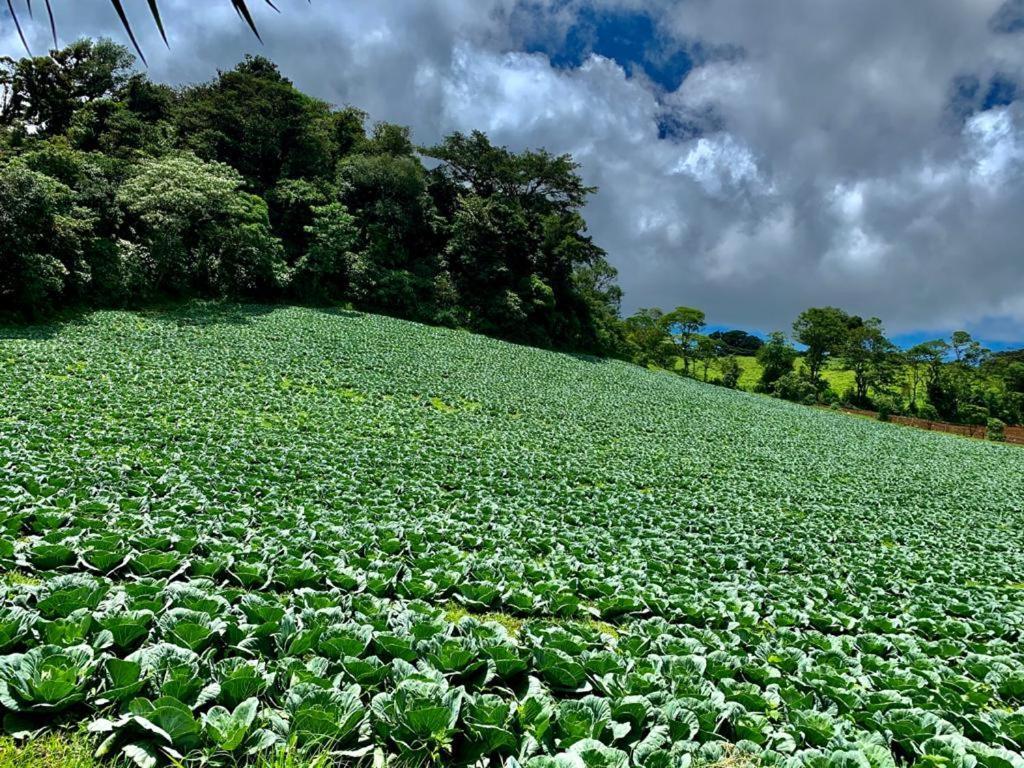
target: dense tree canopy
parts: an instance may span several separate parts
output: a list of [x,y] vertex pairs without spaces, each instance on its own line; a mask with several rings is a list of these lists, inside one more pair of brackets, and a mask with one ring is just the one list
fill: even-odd
[[[583,182],[574,159],[540,150],[517,153],[495,145],[481,132],[448,136],[438,146],[418,150],[407,128],[383,122],[367,127],[367,114],[351,107],[338,109],[302,93],[267,59],[252,56],[207,83],[178,89],[162,86],[133,71],[133,57],[124,47],[105,41],[82,40],[50,56],[0,61],[0,218],[12,234],[0,247],[0,294],[4,307],[32,315],[69,304],[132,304],[156,298],[185,296],[287,298],[344,302],[417,320],[457,325],[529,343],[611,354],[625,350],[617,315],[621,294],[604,253],[590,238],[581,211],[593,189]],[[437,160],[429,171],[420,157]]]
[[131,71],[133,58],[124,48],[108,41],[93,42],[82,40],[46,56],[19,59],[0,58],[0,120],[3,124],[50,136],[62,134],[70,128],[72,120],[79,111],[96,101],[122,93]]
[[757,336],[742,330],[729,330],[727,331],[716,331],[710,334],[711,338],[721,342],[723,350],[730,354],[741,355],[755,355],[763,346],[765,342]]
[[805,360],[807,364],[811,383],[819,384],[821,370],[829,358],[841,352],[847,341],[851,318],[843,310],[833,307],[807,308],[793,324],[794,339],[806,347]]
[[793,366],[797,356],[797,352],[787,341],[784,334],[780,332],[774,332],[769,335],[769,339],[757,352],[757,360],[761,367],[762,371],[758,386],[759,390],[763,392],[772,392],[776,382],[793,371]]

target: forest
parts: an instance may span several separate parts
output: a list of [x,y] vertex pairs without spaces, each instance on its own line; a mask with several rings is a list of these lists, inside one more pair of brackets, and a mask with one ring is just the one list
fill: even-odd
[[0,60],[0,251],[0,305],[30,318],[73,306],[125,307],[191,297],[350,303],[360,308],[424,322],[462,327],[513,341],[598,353],[621,353],[616,326],[620,291],[604,252],[592,242],[580,212],[593,189],[583,183],[573,158],[540,150],[515,153],[492,144],[483,133],[451,134],[435,147],[416,147],[407,127],[380,122],[369,125],[367,114],[351,106],[338,108],[300,92],[269,60],[252,56],[207,83],[177,89],[153,82],[135,69],[135,56],[115,42],[81,40],[48,56]]

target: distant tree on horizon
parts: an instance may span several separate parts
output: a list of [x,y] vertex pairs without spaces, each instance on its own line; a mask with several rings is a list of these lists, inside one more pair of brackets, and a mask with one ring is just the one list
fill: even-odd
[[716,331],[709,334],[710,338],[719,340],[730,354],[755,355],[765,342],[757,336],[742,330],[735,329],[723,331]]

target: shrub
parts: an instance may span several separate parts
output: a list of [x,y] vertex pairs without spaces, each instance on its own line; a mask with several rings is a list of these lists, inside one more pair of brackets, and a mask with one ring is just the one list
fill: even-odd
[[901,409],[899,401],[895,398],[889,395],[877,395],[874,400],[874,404],[877,411],[879,420],[884,421],[889,421],[892,415],[900,413]]
[[777,397],[794,402],[813,404],[817,401],[818,394],[812,382],[806,377],[794,371],[783,375],[772,384],[772,393]]
[[965,424],[978,426],[987,424],[990,415],[988,409],[983,407],[972,404],[964,404],[958,410],[958,414],[959,420]]
[[830,387],[826,386],[823,390],[821,390],[818,396],[821,403],[830,406],[839,403],[841,399],[838,393]]
[[930,403],[924,403],[918,407],[918,416],[922,419],[932,421],[937,421],[939,418],[939,414],[936,408]]
[[999,442],[1005,442],[1006,438],[1005,431],[1006,424],[998,418],[988,418],[987,425],[986,436],[988,440]]
[[721,359],[719,363],[722,373],[721,384],[730,389],[737,389],[742,371],[735,356],[729,355]]

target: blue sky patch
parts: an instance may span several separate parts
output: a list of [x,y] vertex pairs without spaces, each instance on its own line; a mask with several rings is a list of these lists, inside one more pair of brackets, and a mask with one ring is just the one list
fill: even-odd
[[1004,74],[996,73],[990,81],[981,107],[983,111],[996,107],[1009,105],[1016,100],[1018,92],[1017,83]]
[[1017,32],[1024,31],[1024,0],[1006,0],[991,18],[989,22],[990,29],[995,32],[1005,34],[1012,34]]
[[586,7],[581,10],[563,38],[559,40],[528,40],[525,45],[526,52],[544,52],[556,67],[578,68],[590,54],[597,54],[615,61],[632,77],[642,72],[663,90],[674,91],[679,87],[694,65],[694,57],[686,45],[661,33],[655,20],[648,13],[621,11],[601,11]]
[[[989,318],[968,329],[984,347],[996,352],[1021,349],[1023,345],[1018,341],[1009,341],[1004,334],[1008,332],[1012,335],[1017,330],[1011,319],[995,319]],[[924,330],[893,334],[890,338],[900,349],[908,349],[918,344],[936,339],[942,339],[948,341],[954,329]],[[761,329],[724,324],[710,324],[702,331],[708,334],[718,331],[723,332],[736,329],[745,331],[766,340],[768,334]],[[784,327],[783,332],[789,335],[791,330]],[[800,344],[795,346],[802,348]]]
[[958,125],[976,113],[1008,105],[1014,102],[1020,94],[1020,89],[1016,81],[1004,73],[996,73],[984,84],[976,75],[961,75],[954,79],[951,90],[949,109]]

